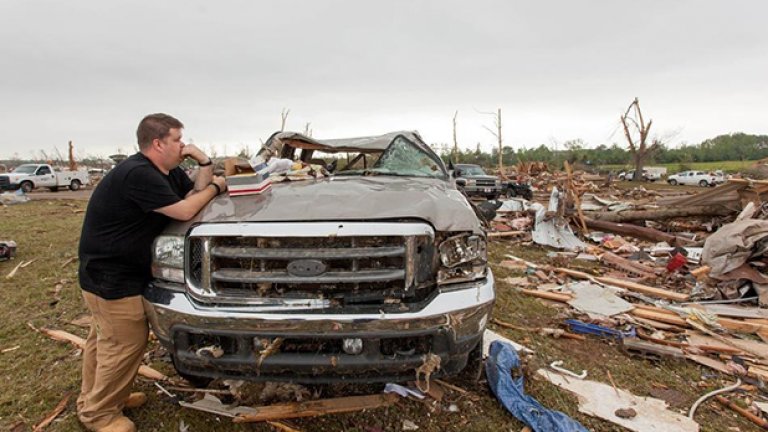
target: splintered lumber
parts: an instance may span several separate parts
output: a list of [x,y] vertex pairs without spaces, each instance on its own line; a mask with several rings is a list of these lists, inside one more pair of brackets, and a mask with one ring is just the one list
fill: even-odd
[[589,280],[593,278],[593,276],[583,272],[566,268],[556,268],[555,271],[572,277],[581,279],[585,279]]
[[[38,330],[52,339],[71,343],[81,349],[85,349],[85,339],[65,331],[41,328]],[[152,368],[145,365],[141,365],[138,371],[139,375],[151,379],[163,381],[169,379],[167,376]]]
[[50,413],[39,423],[33,427],[33,432],[39,432],[43,431],[46,427],[52,423],[54,419],[62,413],[66,407],[71,395],[70,393],[66,393],[64,397]]
[[673,325],[689,328],[690,326],[686,321],[686,320],[676,315],[672,315],[649,310],[645,309],[636,308],[629,312],[634,316]]
[[586,212],[586,215],[596,221],[618,222],[616,223],[626,222],[652,220],[664,220],[674,218],[705,216],[726,216],[732,214],[733,210],[718,206],[697,206],[695,207],[679,207],[656,210],[630,210],[614,212],[609,211],[597,212]]
[[40,328],[40,332],[45,334],[52,339],[60,341],[69,342],[81,349],[85,349],[85,339],[65,331],[59,330],[55,330],[44,328]]
[[556,301],[566,303],[574,298],[569,294],[544,291],[527,289],[520,289],[521,292],[528,295],[544,299]]
[[747,419],[753,423],[764,429],[768,429],[768,421],[758,416],[730,401],[722,396],[718,395],[714,397],[719,403],[729,408]]
[[494,238],[515,237],[527,234],[526,233],[525,231],[507,231],[505,232],[491,232],[487,234],[488,239],[489,238]]
[[673,246],[690,246],[696,242],[651,228],[629,224],[624,224],[587,218],[585,221],[589,228],[634,237],[640,239],[658,242],[666,242]]
[[259,407],[255,407],[256,413],[250,414],[239,414],[232,420],[236,423],[271,421],[304,417],[312,417],[330,414],[352,412],[389,406],[395,402],[397,396],[392,394],[384,395],[353,396],[283,404],[277,404]]
[[542,327],[535,327],[535,328],[519,326],[499,320],[495,318],[491,322],[504,328],[523,331],[536,332],[545,335],[550,335],[556,338],[564,338],[582,341],[586,340],[585,336],[568,332],[562,329],[558,329]]
[[620,287],[632,291],[665,299],[681,302],[685,301],[689,299],[689,295],[670,291],[641,284],[625,280],[609,277],[596,277],[595,280],[604,284]]

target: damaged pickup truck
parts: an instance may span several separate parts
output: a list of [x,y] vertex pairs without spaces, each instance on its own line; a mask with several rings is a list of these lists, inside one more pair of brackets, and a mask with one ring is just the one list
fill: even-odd
[[228,378],[311,383],[332,382],[395,382],[415,379],[420,371],[438,377],[481,368],[482,337],[495,299],[493,275],[487,265],[485,232],[472,207],[456,188],[440,158],[414,132],[398,132],[372,137],[322,141],[285,131],[272,136],[257,155],[264,160],[274,156],[329,167],[334,173],[310,180],[274,182],[268,191],[257,195],[217,197],[190,222],[173,222],[155,242],[153,257],[153,281],[145,292],[145,305],[153,331],[172,356],[175,368],[184,377],[196,379]]

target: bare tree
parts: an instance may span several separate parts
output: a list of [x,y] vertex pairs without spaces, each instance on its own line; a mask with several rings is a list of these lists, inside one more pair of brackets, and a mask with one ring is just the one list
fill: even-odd
[[310,127],[311,123],[309,122],[308,121],[305,125],[304,131],[304,135],[308,137],[312,137],[312,130]]
[[652,124],[651,118],[646,124],[642,114],[638,98],[636,97],[621,117],[621,121],[633,160],[635,171],[633,177],[633,181],[639,181],[643,178],[642,173],[645,162],[661,147],[661,142],[657,139],[653,139],[650,145],[648,143],[649,134]]
[[281,112],[281,126],[280,130],[281,132],[285,130],[286,123],[288,116],[290,112],[290,109],[283,108]]
[[455,111],[455,113],[453,119],[453,161],[454,163],[458,163],[458,155],[457,132],[457,119],[458,111]]
[[503,152],[502,145],[503,147],[502,130],[502,118],[501,109],[499,108],[496,113],[492,113],[486,112],[482,114],[485,114],[494,116],[495,127],[496,129],[495,131],[485,126],[482,127],[484,128],[497,138],[498,144],[498,164],[499,174],[503,176],[503,166],[502,162]]

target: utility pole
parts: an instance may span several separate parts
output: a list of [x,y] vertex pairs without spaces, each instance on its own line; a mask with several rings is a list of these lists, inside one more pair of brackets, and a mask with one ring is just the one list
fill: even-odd
[[459,162],[458,161],[458,155],[457,132],[457,119],[458,111],[455,111],[455,113],[453,119],[453,145],[454,143],[453,150],[453,160],[454,164]]

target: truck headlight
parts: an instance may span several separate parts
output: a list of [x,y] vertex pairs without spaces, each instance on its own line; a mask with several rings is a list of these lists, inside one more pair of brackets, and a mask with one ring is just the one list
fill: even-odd
[[468,179],[467,181],[467,185],[474,185],[476,184],[476,180],[472,179]]
[[157,278],[179,283],[184,283],[184,237],[178,236],[158,236],[154,242],[153,251],[152,272],[154,277]]
[[438,250],[442,266],[438,272],[438,284],[468,281],[484,277],[486,273],[487,253],[485,239],[481,236],[467,233],[451,237],[444,241],[438,246]]

